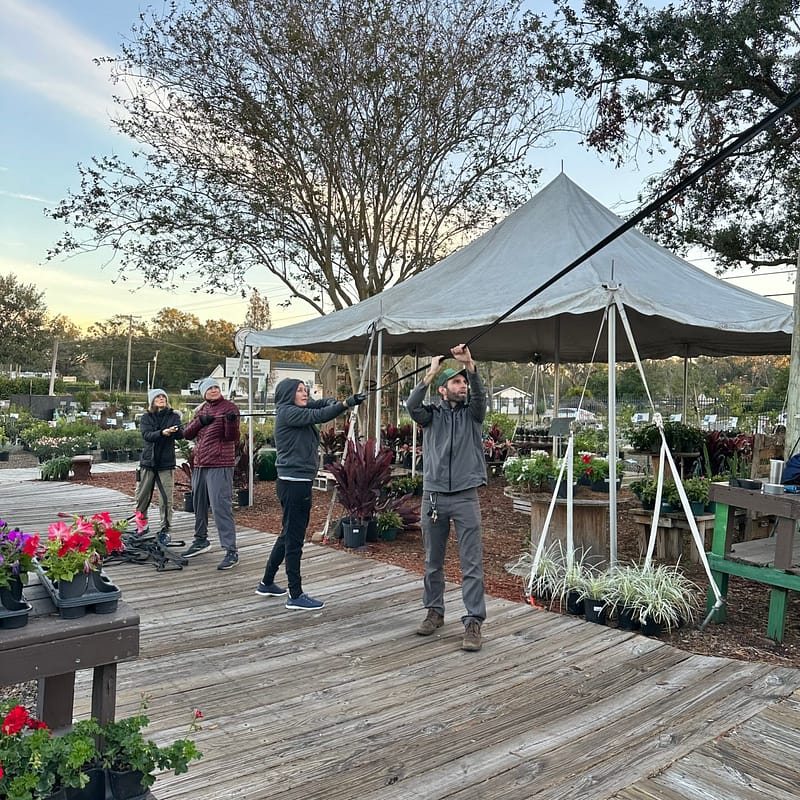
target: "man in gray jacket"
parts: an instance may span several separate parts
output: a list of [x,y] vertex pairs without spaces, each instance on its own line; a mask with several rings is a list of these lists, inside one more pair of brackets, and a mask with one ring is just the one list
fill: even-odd
[[469,350],[463,343],[451,349],[452,357],[464,366],[459,370],[445,369],[435,382],[440,401],[429,405],[423,402],[427,389],[436,376],[444,356],[434,357],[428,371],[409,396],[407,408],[412,418],[423,427],[423,483],[422,526],[426,555],[423,602],[429,613],[416,631],[420,635],[430,635],[444,623],[444,561],[451,520],[454,526],[459,548],[462,576],[462,596],[466,611],[462,619],[465,628],[462,649],[476,651],[481,649],[481,626],[486,614],[485,605],[482,555],[481,516],[477,487],[488,483],[482,441],[482,425],[486,412],[486,393]]

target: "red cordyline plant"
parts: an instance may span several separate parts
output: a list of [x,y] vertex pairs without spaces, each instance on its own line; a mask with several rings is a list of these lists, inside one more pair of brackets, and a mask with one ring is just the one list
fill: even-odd
[[375,440],[370,439],[363,443],[356,441],[349,441],[344,462],[330,464],[329,471],[333,474],[337,489],[337,498],[352,520],[363,522],[374,517],[381,489],[387,485],[391,478],[391,451],[381,448],[376,455]]
[[80,515],[75,516],[71,524],[60,521],[50,525],[48,529],[48,537],[38,555],[39,562],[51,580],[71,580],[78,574],[99,570],[105,557],[124,549],[122,535],[128,524],[127,520],[113,521],[108,512],[102,512],[88,518]]

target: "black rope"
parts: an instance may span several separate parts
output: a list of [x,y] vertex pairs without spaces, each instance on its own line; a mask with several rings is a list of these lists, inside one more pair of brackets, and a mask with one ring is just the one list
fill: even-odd
[[670,189],[645,206],[599,242],[509,309],[495,320],[468,340],[466,346],[470,345],[485,335],[517,310],[596,253],[672,199],[756,136],[800,104],[800,91],[789,97],[786,101],[762,120],[741,133],[729,144]]
[[[469,339],[465,344],[469,347],[496,327],[512,314],[627,231],[671,200],[728,157],[800,104],[800,91],[789,97],[785,102],[759,122],[742,132],[730,143],[670,189],[642,208],[596,244],[526,296],[488,325]],[[382,391],[430,367],[430,363],[376,388],[367,391]]]

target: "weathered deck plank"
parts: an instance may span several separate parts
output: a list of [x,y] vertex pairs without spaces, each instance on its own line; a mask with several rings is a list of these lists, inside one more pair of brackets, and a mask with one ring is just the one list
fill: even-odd
[[[430,639],[413,635],[420,618],[421,579],[399,568],[325,547],[309,546],[304,554],[303,577],[310,592],[327,600],[320,613],[287,612],[280,598],[263,599],[253,594],[274,536],[241,528],[241,565],[226,574],[216,571],[219,549],[192,560],[184,571],[159,573],[150,565],[113,564],[106,570],[141,616],[141,656],[119,667],[117,706],[120,716],[136,711],[143,691],[149,694],[153,736],[161,742],[185,734],[192,709],[202,709],[206,724],[196,737],[205,756],[185,776],[161,775],[154,791],[161,800],[296,798],[415,800],[493,798],[617,798],[621,800],[767,796],[787,799],[800,746],[800,671],[693,655],[650,639],[497,599],[489,599],[484,648],[479,654],[460,651],[460,588],[447,588],[448,624]],[[115,492],[72,484],[15,483],[0,483],[0,515],[29,530],[44,530],[57,511],[82,512],[109,510],[115,518],[132,513],[132,500]],[[87,714],[90,674],[78,673],[78,708]],[[191,539],[192,516],[176,511],[174,535]],[[781,767],[774,766],[775,751],[781,752]]]

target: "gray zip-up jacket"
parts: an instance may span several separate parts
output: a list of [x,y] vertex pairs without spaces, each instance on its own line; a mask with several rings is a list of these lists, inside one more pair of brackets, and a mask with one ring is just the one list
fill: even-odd
[[309,400],[306,407],[295,406],[295,395],[300,379],[286,378],[277,385],[275,393],[276,408],[274,438],[277,452],[276,465],[278,476],[309,480],[313,480],[318,470],[319,431],[316,425],[333,419],[348,410],[344,403],[330,398],[318,400]]
[[488,483],[482,440],[482,425],[486,412],[486,392],[477,371],[467,373],[469,385],[469,402],[459,404],[454,407],[441,399],[432,404],[422,403],[428,388],[422,380],[413,389],[406,404],[412,419],[423,427],[423,482],[425,491],[436,492],[455,492],[473,488]]

